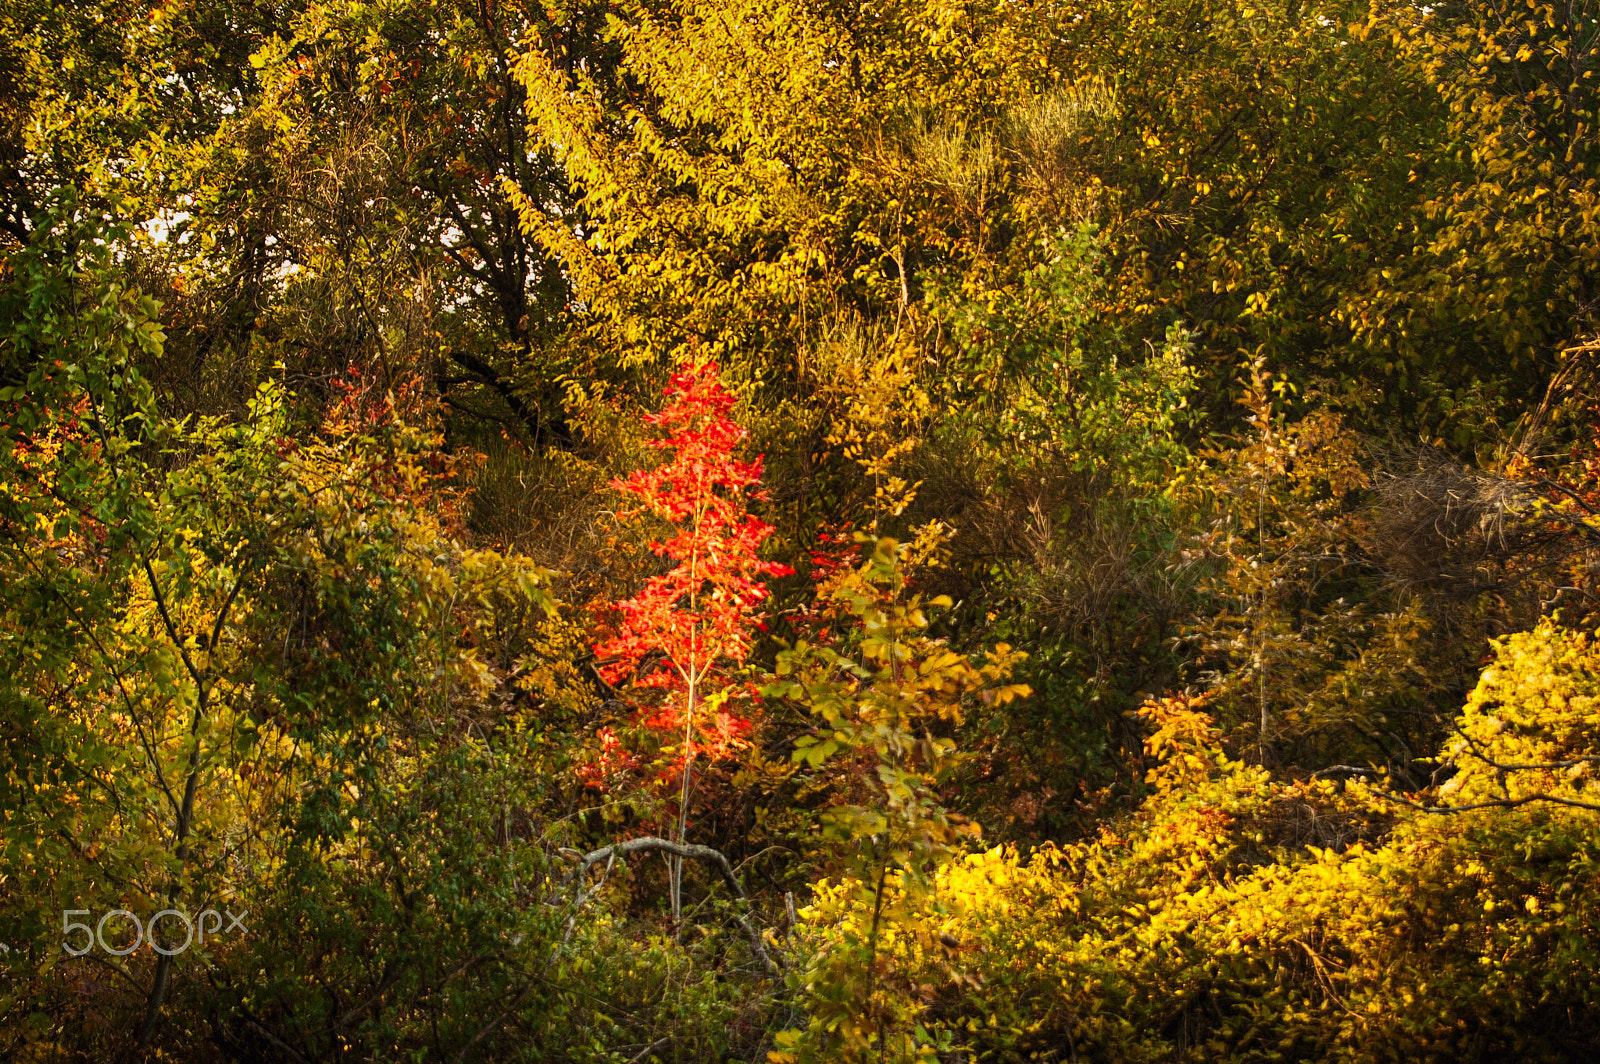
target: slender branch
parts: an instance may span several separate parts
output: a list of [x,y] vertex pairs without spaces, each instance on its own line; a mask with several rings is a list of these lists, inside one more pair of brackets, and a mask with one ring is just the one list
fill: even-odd
[[149,557],[143,550],[139,550],[138,555],[143,569],[150,583],[152,598],[156,605],[169,639],[177,650],[184,665],[199,693],[199,697],[203,702],[204,679],[191,658],[180,632],[170,614],[163,594]]
[[1584,802],[1542,793],[1524,796],[1519,798],[1495,799],[1463,805],[1443,806],[1427,806],[1385,791],[1373,789],[1372,793],[1384,799],[1419,811],[1437,815],[1446,815],[1490,808],[1509,809],[1540,802],[1600,812],[1600,804]]
[[67,609],[67,614],[93,645],[113,677],[135,731],[152,765],[158,785],[172,807],[175,816],[179,808],[179,803],[169,786],[154,750],[134,707],[122,674],[93,627],[83,622],[53,582],[48,579],[32,556],[22,545],[11,528],[7,527],[6,534],[19,554],[39,578],[42,584]]
[[516,1010],[535,988],[536,983],[530,981],[501,1012],[486,1023],[464,1044],[450,1057],[452,1064],[458,1064],[466,1058],[470,1052],[492,1033]]
[[278,1050],[300,1064],[310,1064],[306,1057],[301,1054],[275,1035],[256,1019],[247,1013],[245,1021],[246,1025],[264,1038]]
[[142,994],[144,990],[143,986],[121,965],[107,958],[98,956],[92,951],[86,955],[88,960],[108,968],[132,986],[135,992]]
[[[178,876],[182,877],[190,851],[189,840],[200,776],[203,744],[200,729],[207,712],[213,677],[202,678],[184,652],[184,660],[196,682],[196,705],[191,719],[190,736],[193,745],[189,760],[189,772],[175,833]],[[158,962],[143,1021],[137,1037],[137,1046],[141,1051],[147,1046],[158,1021],[172,966],[172,954],[163,954]],[[245,581],[240,577],[235,582],[218,611],[209,645],[213,654],[227,616]],[[181,881],[175,878],[168,887],[168,905],[177,904]],[[174,630],[163,606],[162,614],[170,635]],[[146,561],[146,568],[154,587],[156,577]]]
[[640,1064],[653,1054],[669,1045],[673,1040],[673,1036],[668,1035],[656,1040],[628,1060],[630,1064]]

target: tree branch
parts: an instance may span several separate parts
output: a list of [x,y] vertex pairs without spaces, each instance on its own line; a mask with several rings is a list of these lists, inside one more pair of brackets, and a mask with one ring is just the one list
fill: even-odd
[[[683,859],[695,860],[715,867],[738,900],[748,905],[748,899],[734,872],[732,865],[721,851],[703,845],[679,843],[657,837],[641,837],[597,849],[583,856],[573,874],[575,880],[586,876],[590,868],[602,861],[610,862],[617,857],[640,852],[660,852]],[[775,975],[781,970],[768,954],[760,937],[745,915],[735,913],[735,918],[746,933],[753,951],[770,973]]]
[[574,443],[570,429],[559,419],[545,419],[542,413],[530,407],[516,392],[503,375],[485,360],[469,352],[453,350],[447,353],[451,360],[471,373],[476,381],[489,388],[501,398],[531,436],[535,446],[546,440],[558,449],[571,450]]
[[1372,793],[1386,800],[1429,814],[1446,815],[1490,808],[1510,809],[1538,802],[1544,802],[1557,805],[1600,812],[1600,804],[1583,802],[1542,793],[1524,796],[1519,798],[1495,799],[1463,805],[1447,806],[1427,806],[1388,792],[1374,789]]

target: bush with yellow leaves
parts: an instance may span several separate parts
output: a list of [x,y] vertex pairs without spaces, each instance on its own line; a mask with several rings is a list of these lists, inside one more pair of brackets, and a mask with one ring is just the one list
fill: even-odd
[[[1294,1060],[1398,1061],[1581,1060],[1600,1038],[1600,981],[1594,964],[1600,916],[1594,889],[1600,866],[1600,815],[1583,790],[1600,746],[1600,640],[1548,623],[1503,641],[1459,718],[1454,777],[1431,792],[1402,799],[1377,781],[1281,780],[1228,754],[1201,700],[1179,697],[1145,706],[1153,797],[1086,844],[1023,855],[998,849],[957,860],[940,871],[924,916],[951,946],[922,954],[923,967],[907,981],[940,988],[921,1022],[990,1060],[1215,1061]],[[1319,822],[1321,834],[1284,827]]]

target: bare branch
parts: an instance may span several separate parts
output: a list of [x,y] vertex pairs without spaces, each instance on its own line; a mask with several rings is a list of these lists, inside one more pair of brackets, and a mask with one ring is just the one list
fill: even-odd
[[1339,775],[1364,775],[1373,776],[1379,773],[1374,769],[1345,765],[1333,765],[1313,772],[1310,777],[1313,781],[1326,776]]
[[[748,899],[734,872],[732,865],[721,851],[703,845],[679,843],[657,837],[641,837],[597,849],[583,856],[574,872],[575,879],[586,877],[590,868],[602,861],[611,862],[617,857],[640,852],[660,852],[683,859],[694,860],[714,866],[736,897],[748,906]],[[780,969],[768,954],[759,934],[743,913],[736,913],[735,918],[747,935],[753,951],[770,973],[777,974]],[[587,891],[579,899],[577,905],[585,904],[594,891]]]
[[1440,806],[1427,806],[1391,793],[1374,789],[1372,793],[1383,799],[1423,812],[1438,815],[1446,815],[1490,808],[1509,809],[1540,802],[1600,812],[1600,804],[1584,802],[1541,793],[1516,798],[1496,799],[1462,805]]

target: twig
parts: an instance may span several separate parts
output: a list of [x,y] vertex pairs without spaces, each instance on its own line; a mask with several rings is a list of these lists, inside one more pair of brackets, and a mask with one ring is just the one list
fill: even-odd
[[499,1027],[501,1023],[516,1010],[535,988],[536,983],[530,982],[511,1002],[505,1009],[478,1030],[451,1058],[452,1064],[460,1064],[475,1047]]
[[629,1064],[641,1064],[647,1057],[670,1044],[673,1040],[672,1036],[664,1036],[644,1048],[641,1052],[630,1058]]
[[246,1019],[246,1024],[264,1038],[276,1048],[300,1064],[310,1064],[306,1057],[297,1052],[260,1023],[253,1019]]

